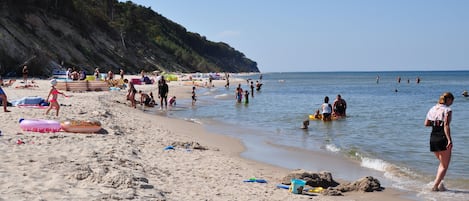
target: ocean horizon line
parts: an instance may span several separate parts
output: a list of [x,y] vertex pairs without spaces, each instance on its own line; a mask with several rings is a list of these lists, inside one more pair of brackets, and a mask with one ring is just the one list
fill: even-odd
[[337,71],[285,71],[279,72],[281,71],[275,72],[277,71],[267,72],[257,72],[260,73],[264,74],[281,73],[388,73],[393,72],[391,73],[400,72],[406,73],[419,72],[426,72],[424,73],[433,72],[469,72],[469,70],[381,70],[377,71],[363,70],[345,70],[343,71],[339,70]]

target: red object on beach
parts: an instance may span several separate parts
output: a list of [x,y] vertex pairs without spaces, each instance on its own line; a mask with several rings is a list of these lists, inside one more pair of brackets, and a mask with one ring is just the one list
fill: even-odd
[[132,78],[131,80],[131,84],[132,83],[135,85],[141,85],[142,83],[141,84],[141,79],[137,78]]
[[29,108],[42,109],[46,109],[50,106],[47,105],[33,104],[20,104],[16,106],[19,108]]

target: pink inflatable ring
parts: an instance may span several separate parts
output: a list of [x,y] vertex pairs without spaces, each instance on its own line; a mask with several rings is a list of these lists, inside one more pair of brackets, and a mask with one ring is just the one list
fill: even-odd
[[31,119],[21,119],[19,120],[20,124],[20,128],[24,131],[28,131],[45,133],[52,132],[57,132],[61,130],[61,127],[60,122],[52,120]]

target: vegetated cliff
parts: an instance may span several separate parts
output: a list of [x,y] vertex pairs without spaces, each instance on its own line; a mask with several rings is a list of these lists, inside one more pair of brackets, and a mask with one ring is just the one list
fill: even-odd
[[137,5],[129,1],[123,3],[116,0],[0,0],[0,75],[20,73],[23,65],[28,65],[29,72],[34,76],[50,76],[53,69],[70,67],[91,72],[98,66],[102,72],[117,71],[122,68],[128,73],[136,73],[142,70],[149,71],[210,72],[259,72],[256,62],[249,59],[242,53],[236,50],[225,43],[208,41],[205,37],[189,32],[182,26],[173,22],[148,8]]

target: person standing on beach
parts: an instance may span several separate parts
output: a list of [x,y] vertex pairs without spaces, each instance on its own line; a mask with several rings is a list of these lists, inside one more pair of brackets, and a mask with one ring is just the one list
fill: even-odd
[[211,88],[213,85],[212,86],[213,78],[212,74],[209,74],[209,86],[207,87]]
[[26,87],[27,85],[28,71],[28,69],[26,65],[25,65],[22,70],[23,80]]
[[95,70],[94,75],[96,80],[99,80],[100,79],[100,75],[99,68],[95,68]]
[[445,191],[446,189],[442,182],[446,174],[450,161],[453,147],[450,129],[450,124],[452,116],[452,111],[450,107],[453,103],[454,97],[451,92],[444,92],[440,97],[438,103],[429,110],[426,117],[424,124],[426,126],[431,126],[432,128],[430,139],[430,151],[433,152],[436,157],[439,161],[438,169],[432,190],[433,191]]
[[7,103],[8,105],[7,96],[6,94],[1,87],[0,85],[0,98],[2,99],[2,103],[4,110],[4,112],[9,112],[11,111],[7,110]]
[[107,80],[111,82],[111,84],[114,78],[114,72],[113,74],[112,70],[109,70],[107,74]]
[[124,79],[124,70],[122,69],[120,69],[120,77],[123,81]]
[[226,80],[225,88],[227,88],[228,89],[230,84],[229,79],[228,77]]
[[129,83],[129,87],[127,96],[127,100],[130,100],[131,102],[131,107],[132,107],[136,108],[136,104],[135,95],[137,92],[137,91],[133,83],[126,81]]
[[[56,110],[56,116],[60,115],[59,114],[60,105],[57,100],[58,98],[58,94],[62,95],[66,97],[68,97],[63,93],[58,91],[55,87],[57,83],[58,82],[54,79],[53,79],[50,81],[51,85],[51,89],[46,99],[49,103],[49,107],[45,113],[47,116],[48,114],[52,108],[55,108]],[[49,100],[50,96],[52,98]]]
[[144,69],[143,71],[142,69],[140,75],[141,73],[141,81],[144,81],[145,73]]
[[165,107],[166,110],[167,108],[167,98],[169,90],[169,88],[163,76],[162,79],[161,78],[160,83],[158,89],[160,101],[160,109],[163,109],[163,103]]

